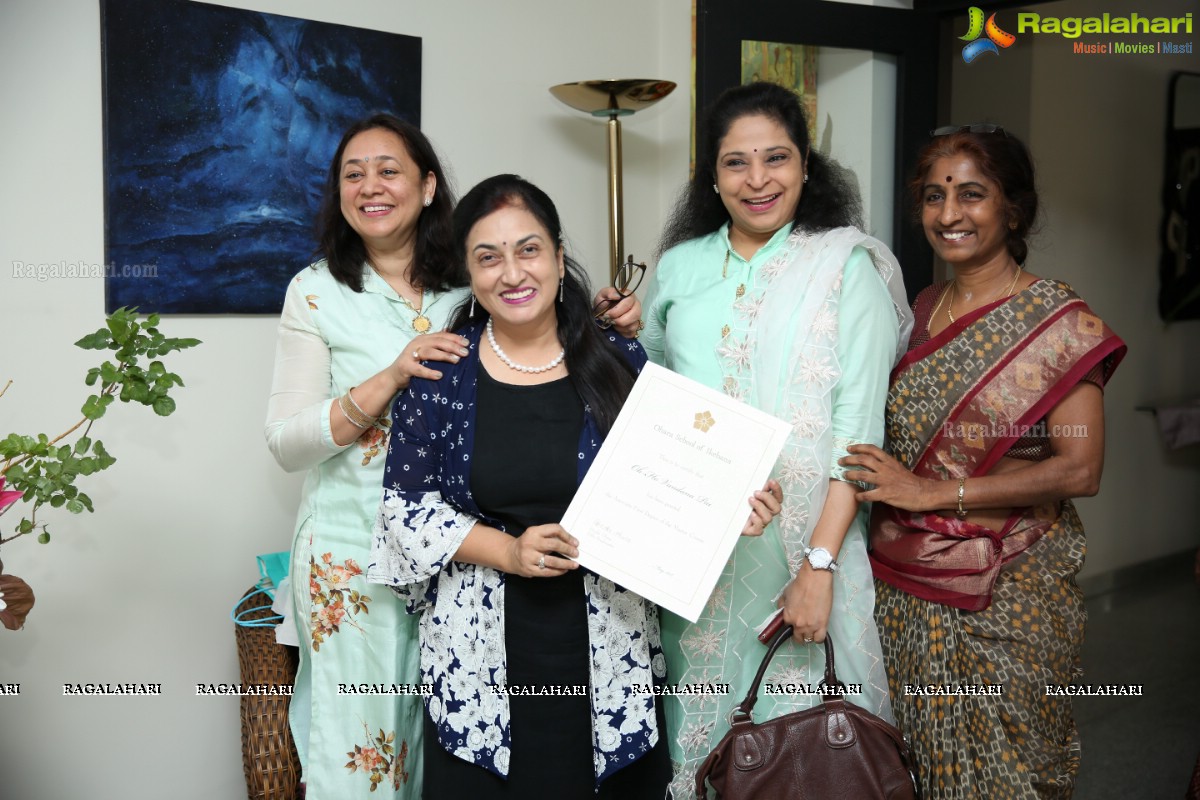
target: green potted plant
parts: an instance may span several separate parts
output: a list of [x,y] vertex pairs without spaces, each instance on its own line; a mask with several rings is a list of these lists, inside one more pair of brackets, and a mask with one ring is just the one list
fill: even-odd
[[[39,543],[49,543],[51,536],[46,523],[38,520],[38,511],[44,507],[63,508],[74,514],[94,511],[92,500],[76,486],[76,478],[105,470],[116,461],[100,441],[91,439],[92,427],[115,400],[149,406],[160,416],[169,416],[176,408],[171,389],[184,383],[177,374],[167,371],[160,357],[200,344],[198,339],[165,337],[158,329],[159,316],[153,313],[140,320],[135,308],[121,308],[108,316],[104,327],[74,343],[84,350],[114,351],[100,366],[89,369],[84,383],[99,390],[86,398],[81,409],[82,419],[53,438],[43,433],[33,437],[12,432],[0,441],[0,519],[19,507],[23,512],[16,526],[0,525],[0,548],[16,539],[36,533]],[[34,595],[28,584],[17,576],[5,574],[0,561],[0,623],[10,630],[20,629],[34,602]],[[13,384],[9,380],[0,392],[1,399]]]

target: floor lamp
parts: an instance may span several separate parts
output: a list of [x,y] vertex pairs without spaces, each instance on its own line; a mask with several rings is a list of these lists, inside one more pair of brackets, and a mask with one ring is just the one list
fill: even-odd
[[596,117],[607,117],[610,262],[610,280],[615,280],[624,257],[622,176],[621,117],[630,115],[655,103],[670,94],[677,84],[670,81],[639,79],[620,79],[616,80],[595,80],[560,84],[550,88],[550,92],[565,104]]

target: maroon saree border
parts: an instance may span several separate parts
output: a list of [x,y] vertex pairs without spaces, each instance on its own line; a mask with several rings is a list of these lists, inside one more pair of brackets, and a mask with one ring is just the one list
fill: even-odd
[[[1115,355],[1109,375],[1125,355],[1125,344],[1066,284],[1056,281],[1038,288],[1058,292],[1059,296],[1039,294],[1054,303],[1043,318],[1035,318],[980,376],[943,412],[927,442],[918,452],[912,448],[920,439],[910,442],[911,472],[924,477],[943,480],[954,473],[956,462],[968,478],[986,474],[1010,449],[1025,428],[1043,418],[1095,367]],[[871,560],[876,577],[918,597],[972,611],[986,609],[999,568],[1021,553],[1042,535],[1054,520],[1043,520],[1031,508],[1014,508],[1000,531],[930,512],[905,512],[880,503],[873,521]],[[1079,354],[1073,352],[1074,362],[1057,374],[1049,372],[1053,383],[1043,389],[1024,385],[1015,374],[1007,384],[997,383],[1002,374],[1014,368],[1013,362],[1033,352],[1035,367],[1046,370],[1047,360],[1039,354],[1039,339],[1057,343],[1055,327],[1074,314],[1083,324],[1091,316],[1099,324],[1098,341]],[[893,387],[908,370],[950,344],[986,316],[1010,302],[1028,303],[1031,298],[1021,297],[1043,278],[1013,296],[995,301],[955,321],[936,336],[909,351],[892,372]],[[990,431],[1002,425],[1006,434],[994,437],[962,434],[964,426],[973,425],[981,432],[989,429],[983,418],[990,420]],[[1016,394],[1008,403],[982,402],[981,391],[1004,392],[1008,390]],[[1067,338],[1084,328],[1066,327],[1061,339],[1069,348],[1078,343],[1081,350],[1088,342]],[[937,559],[960,552],[957,565],[936,566]],[[982,446],[988,448],[977,458],[971,451]],[[948,427],[960,426],[947,442]],[[1000,420],[1005,412],[1020,415]],[[1029,516],[1029,525],[1017,524]]]

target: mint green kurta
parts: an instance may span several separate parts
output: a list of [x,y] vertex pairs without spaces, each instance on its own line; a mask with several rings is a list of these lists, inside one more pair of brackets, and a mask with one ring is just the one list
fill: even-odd
[[[759,538],[742,537],[697,625],[665,610],[661,614],[669,683],[730,683],[730,695],[716,698],[667,697],[668,733],[676,771],[675,796],[683,796],[699,763],[729,728],[724,715],[745,696],[766,648],[756,640],[755,628],[773,613],[776,596],[792,578],[778,525],[803,526],[821,514],[794,497],[785,499],[784,512]],[[783,228],[747,262],[730,248],[726,226],[713,234],[681,244],[662,256],[646,299],[646,327],[640,339],[652,361],[719,390],[731,391],[718,351],[732,331],[745,330],[747,314],[756,314],[762,303],[737,302],[744,296],[752,299],[769,278],[761,270],[783,248],[791,227]],[[843,269],[837,312],[836,356],[842,372],[829,399],[833,448],[824,467],[830,477],[841,477],[836,462],[854,442],[883,443],[883,409],[889,372],[899,342],[896,315],[887,288],[863,247],[854,247]],[[834,601],[829,628],[837,647],[839,677],[846,683],[862,684],[862,694],[848,699],[886,718],[891,717],[877,631],[872,618],[874,595],[866,548],[866,506],[851,525],[838,558],[842,568],[835,576]],[[823,672],[823,648],[790,643],[782,647],[765,679],[776,684],[817,684]],[[807,695],[766,696],[762,691],[754,716],[760,720],[812,706],[820,698]],[[796,413],[793,436],[814,422]],[[719,702],[719,716],[704,706]]]
[[[280,330],[272,404],[274,412],[269,431],[276,455],[289,471],[307,469],[292,549],[291,577],[301,657],[289,718],[303,766],[308,800],[342,800],[386,797],[407,800],[421,796],[422,699],[419,695],[385,693],[420,683],[417,621],[390,590],[367,582],[363,573],[370,560],[373,527],[380,503],[390,420],[388,414],[347,447],[333,442],[328,413],[336,398],[391,364],[417,334],[412,325],[416,314],[377,273],[365,266],[361,294],[334,280],[323,261],[297,274],[289,285]],[[455,290],[445,294],[425,293],[422,310],[438,332],[467,292]]]

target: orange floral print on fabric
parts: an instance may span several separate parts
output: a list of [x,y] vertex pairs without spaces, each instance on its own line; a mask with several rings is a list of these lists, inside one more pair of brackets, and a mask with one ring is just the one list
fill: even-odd
[[345,766],[352,774],[360,771],[370,776],[370,791],[374,792],[383,781],[389,781],[395,791],[408,781],[409,774],[404,768],[408,753],[407,742],[402,741],[398,753],[395,748],[395,731],[386,733],[380,728],[378,735],[372,738],[369,730],[364,722],[364,729],[368,742],[367,746],[356,745],[347,755],[350,759]]
[[327,638],[340,631],[340,626],[345,623],[362,630],[352,619],[353,615],[369,613],[368,605],[371,601],[371,597],[349,588],[351,579],[362,575],[362,570],[353,559],[347,559],[340,565],[333,563],[332,553],[324,553],[320,563],[310,556],[310,596],[312,604],[311,618],[312,646],[314,651],[318,651]]
[[357,440],[359,445],[364,451],[362,462],[362,466],[368,466],[373,458],[386,453],[391,424],[390,417],[381,417],[375,425],[365,430]]

